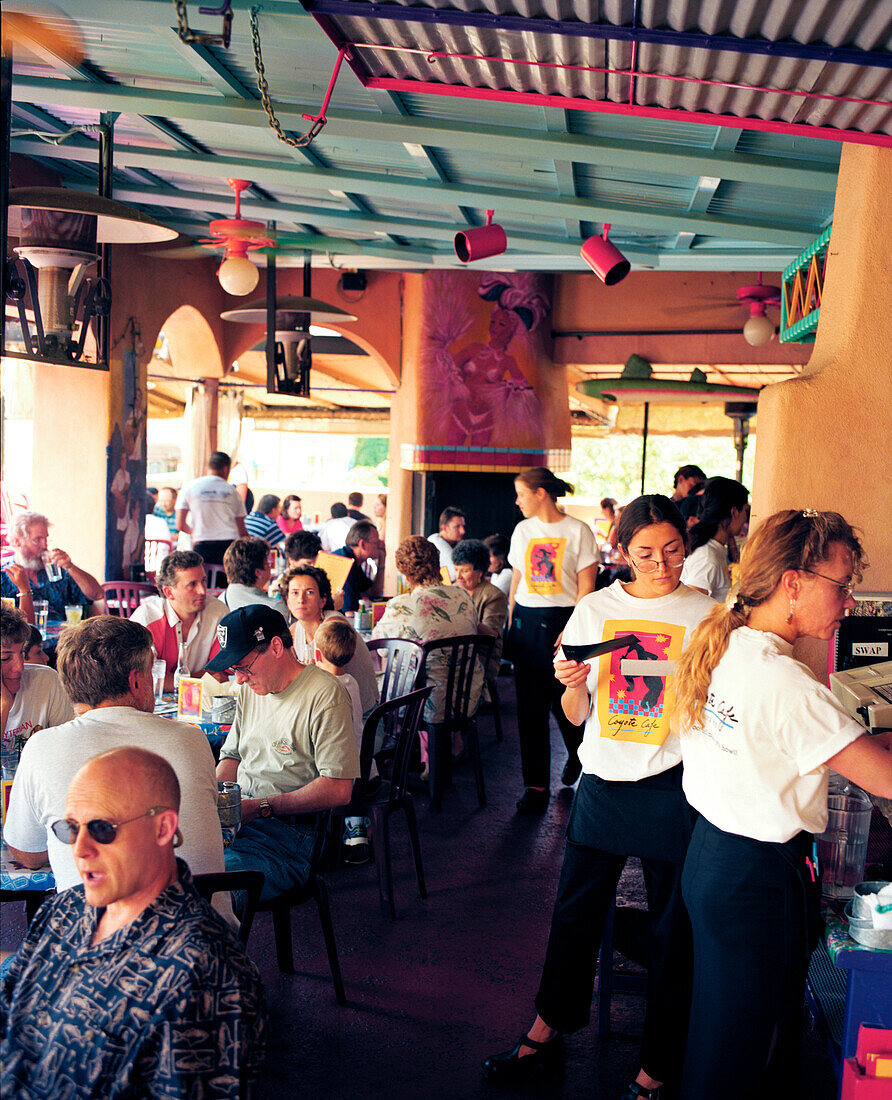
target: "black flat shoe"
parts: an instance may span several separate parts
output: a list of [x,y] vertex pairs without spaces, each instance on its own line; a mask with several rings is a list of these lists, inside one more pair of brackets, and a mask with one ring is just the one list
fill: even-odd
[[[511,1085],[563,1077],[566,1049],[562,1035],[558,1034],[548,1042],[538,1042],[523,1035],[512,1050],[487,1057],[483,1065],[483,1079],[491,1083]],[[521,1046],[533,1047],[533,1053],[520,1058],[519,1053]]]
[[563,785],[569,787],[574,785],[580,774],[582,766],[580,761],[578,755],[574,754],[569,757],[563,769],[561,777],[561,781]]
[[548,805],[550,793],[547,789],[543,790],[539,790],[534,788],[527,788],[522,796],[516,803],[516,809],[519,814],[540,814],[544,813]]
[[632,1082],[626,1089],[619,1100],[659,1100],[662,1096],[662,1085],[648,1089],[636,1082]]

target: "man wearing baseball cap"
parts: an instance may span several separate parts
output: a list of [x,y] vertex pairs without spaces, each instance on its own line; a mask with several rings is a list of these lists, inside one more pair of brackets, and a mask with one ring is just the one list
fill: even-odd
[[277,611],[264,605],[247,605],[226,615],[216,628],[220,651],[208,664],[209,671],[233,671],[240,686],[234,723],[221,751],[216,777],[221,781],[238,781],[242,792],[242,824],[234,842],[225,852],[226,870],[258,869],[266,876],[262,900],[269,900],[306,881],[315,837],[315,813],[348,803],[359,767],[350,696],[336,678],[314,665],[304,665],[296,659],[285,618]]

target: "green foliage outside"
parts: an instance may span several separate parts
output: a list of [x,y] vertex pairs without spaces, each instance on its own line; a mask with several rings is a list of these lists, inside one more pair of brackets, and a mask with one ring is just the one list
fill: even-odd
[[386,487],[388,483],[389,463],[389,441],[387,437],[358,437],[351,464],[351,480],[358,484],[371,485],[378,483]]
[[[598,500],[608,495],[623,504],[641,494],[641,471],[642,439],[635,435],[615,435],[601,438],[577,437],[572,439],[571,470],[560,475],[575,486],[575,496]],[[700,466],[708,476],[717,475],[735,478],[737,458],[731,437],[699,437],[653,436],[648,440],[644,492],[671,494],[673,474],[679,466],[692,463]],[[752,487],[755,447],[755,438],[749,442],[744,458],[744,485]]]

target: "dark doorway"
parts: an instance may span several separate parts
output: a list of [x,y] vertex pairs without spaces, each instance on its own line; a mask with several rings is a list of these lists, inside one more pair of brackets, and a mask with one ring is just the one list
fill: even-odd
[[413,503],[412,532],[428,535],[437,532],[439,515],[446,506],[460,507],[466,515],[466,537],[482,539],[497,532],[510,537],[515,525],[522,518],[514,503],[515,495],[512,475],[508,473],[484,473],[453,471],[436,471],[432,472],[416,472],[413,476]]

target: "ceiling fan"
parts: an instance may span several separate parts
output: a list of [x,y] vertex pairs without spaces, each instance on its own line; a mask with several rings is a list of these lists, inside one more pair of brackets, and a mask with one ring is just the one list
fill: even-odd
[[757,283],[737,288],[736,303],[728,297],[718,301],[714,299],[695,299],[683,306],[670,306],[665,309],[665,313],[683,313],[700,312],[710,310],[732,310],[742,306],[749,310],[749,316],[741,330],[745,340],[752,346],[761,346],[768,343],[775,334],[775,326],[767,316],[767,306],[778,307],[781,301],[781,289],[777,286],[762,284],[762,272],[758,272]]

